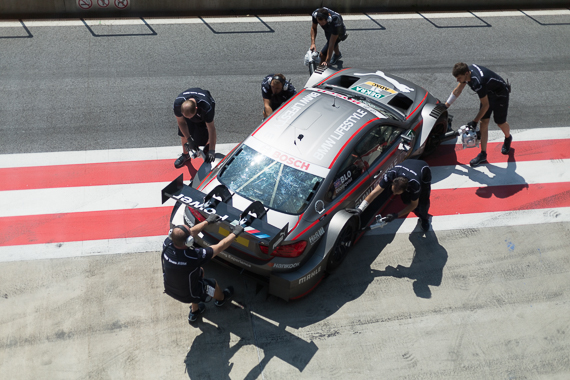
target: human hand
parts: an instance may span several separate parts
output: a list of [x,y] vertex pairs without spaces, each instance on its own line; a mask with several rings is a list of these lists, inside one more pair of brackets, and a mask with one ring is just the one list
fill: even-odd
[[472,122],[467,123],[467,126],[474,131],[475,131],[477,126],[478,122],[474,121],[470,121]]
[[237,225],[233,227],[232,233],[237,237],[244,231],[244,229],[241,225]]
[[212,224],[218,222],[221,218],[220,216],[214,213],[215,214],[210,214],[206,220],[208,224]]
[[186,144],[185,144],[188,151],[194,151],[198,150],[198,147],[192,138],[188,138]]
[[348,212],[359,216],[360,216],[362,212],[362,210],[358,208],[350,208],[345,210]]
[[214,161],[215,159],[215,151],[213,150],[209,150],[205,158],[205,162],[208,163],[210,163]]
[[398,214],[396,213],[391,213],[393,214],[388,214],[385,218],[384,220],[389,223],[398,218]]
[[312,52],[316,51],[316,46],[315,44],[311,44],[310,48],[310,52],[311,50]]

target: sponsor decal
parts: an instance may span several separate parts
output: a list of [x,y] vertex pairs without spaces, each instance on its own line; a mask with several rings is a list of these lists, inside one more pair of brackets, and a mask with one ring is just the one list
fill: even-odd
[[288,108],[283,111],[278,113],[277,117],[273,119],[273,124],[277,124],[278,126],[282,125],[286,123],[297,114],[312,101],[316,97],[320,96],[320,93],[316,92],[311,92],[311,93],[298,100]]
[[356,73],[353,75],[362,76],[377,75],[382,77],[397,88],[399,92],[406,92],[404,93],[412,92],[415,90],[414,89],[406,85],[399,83],[396,79],[389,77],[379,70],[374,73]]
[[[204,202],[197,201],[193,201],[191,197],[183,195],[184,194],[179,194],[171,197],[172,198],[193,208],[196,209],[206,212],[208,214],[213,214],[217,211],[213,208],[210,208],[206,207]],[[221,220],[224,220],[228,218],[228,215],[226,215],[221,218]]]
[[369,81],[364,83],[371,86],[374,88],[376,88],[382,90],[391,94],[395,94],[398,92],[390,88],[374,82]]
[[251,264],[248,263],[238,258],[228,254],[222,251],[220,254],[223,257],[231,261],[233,261],[244,266],[251,268]]
[[351,88],[351,90],[364,94],[364,95],[378,99],[384,98],[387,95],[381,94],[379,90],[377,91],[374,89],[367,89],[359,86],[355,86]]
[[309,237],[309,241],[311,245],[312,245],[318,241],[324,234],[325,232],[323,227],[321,227],[316,233]]
[[270,158],[272,158],[289,166],[291,166],[305,171],[309,170],[310,164],[294,157],[278,151],[274,151]]
[[352,172],[349,170],[339,178],[333,183],[334,189],[335,187],[335,195],[336,195],[342,192],[352,181]]
[[274,264],[273,268],[282,269],[290,269],[298,267],[300,264],[300,262],[296,262],[298,263],[284,264],[279,264],[281,263]]
[[368,113],[364,110],[358,109],[338,126],[334,131],[332,135],[325,140],[313,155],[316,159],[322,160],[331,148],[335,145],[337,141],[341,139],[344,134],[348,131],[355,125],[357,121],[363,118]]
[[321,267],[320,265],[317,269],[305,276],[300,278],[299,280],[299,284],[301,284],[309,280],[317,275],[321,271]]

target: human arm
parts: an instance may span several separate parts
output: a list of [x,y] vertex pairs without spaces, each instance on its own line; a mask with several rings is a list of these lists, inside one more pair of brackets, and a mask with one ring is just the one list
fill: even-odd
[[264,107],[263,116],[264,119],[271,115],[273,111],[271,107],[271,104],[270,99],[263,99],[264,103]]
[[336,42],[339,36],[334,34],[330,36],[330,39],[326,57],[324,62],[322,62],[322,65],[329,65],[330,63]]
[[208,140],[209,151],[215,151],[216,144],[217,138],[216,131],[213,119],[211,122],[206,122],[206,126],[208,130],[208,136],[209,134]]
[[446,107],[450,107],[453,102],[454,102],[456,98],[460,96],[462,92],[466,85],[466,83],[459,83],[452,92],[449,97],[445,104]]
[[314,52],[316,49],[315,41],[317,34],[317,23],[313,22],[312,25],[310,34],[311,36],[311,41],[310,50]]
[[188,126],[185,118],[183,117],[175,116],[177,121],[178,126],[181,132],[186,139],[190,139],[190,135]]
[[242,226],[236,225],[238,226],[234,226],[233,231],[227,236],[218,243],[210,247],[213,249],[214,253],[213,257],[217,256],[219,253],[227,249],[231,245],[234,240],[236,240],[240,233],[244,230]]

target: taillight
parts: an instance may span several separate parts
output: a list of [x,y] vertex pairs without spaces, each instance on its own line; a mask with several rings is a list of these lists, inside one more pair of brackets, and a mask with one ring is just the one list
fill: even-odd
[[[306,241],[301,241],[291,244],[278,246],[271,254],[273,256],[281,257],[294,258],[300,256],[303,252],[306,247],[307,243]],[[268,254],[268,247],[266,246],[260,245],[260,249],[264,254]]]
[[189,207],[189,209],[191,213],[194,217],[196,220],[196,224],[197,224],[206,220],[206,219],[199,211]]

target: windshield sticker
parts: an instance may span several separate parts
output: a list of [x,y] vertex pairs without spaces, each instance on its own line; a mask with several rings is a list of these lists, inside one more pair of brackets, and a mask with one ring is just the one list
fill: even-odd
[[375,88],[369,89],[364,88],[359,86],[355,86],[350,88],[352,90],[373,98],[380,99],[385,97],[386,95],[380,93],[380,90],[376,90]]
[[305,171],[309,170],[310,166],[310,164],[301,160],[295,158],[295,157],[279,152],[276,149],[270,157],[289,166],[291,166]]
[[396,79],[389,77],[379,70],[374,73],[356,73],[353,75],[362,76],[377,75],[382,77],[392,84],[393,85],[401,92],[405,92],[406,93],[415,91],[414,90],[414,89],[406,85],[399,83]]
[[321,146],[313,155],[316,159],[322,160],[328,152],[344,134],[352,128],[358,120],[362,119],[368,113],[361,109],[359,109],[351,115],[338,126],[330,137],[327,138]]

